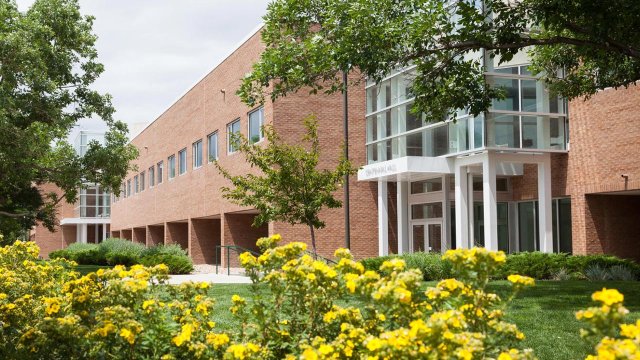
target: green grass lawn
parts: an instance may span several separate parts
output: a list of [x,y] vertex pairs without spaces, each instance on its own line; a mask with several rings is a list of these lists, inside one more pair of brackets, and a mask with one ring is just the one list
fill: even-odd
[[82,275],[85,275],[92,272],[96,272],[99,269],[110,269],[113,267],[111,266],[91,265],[77,265],[74,270],[78,272]]
[[[569,281],[556,282],[548,281],[538,281],[535,287],[523,291],[511,304],[508,310],[507,320],[514,323],[527,335],[523,346],[533,348],[538,358],[543,360],[582,359],[591,351],[592,345],[584,341],[579,334],[582,323],[576,320],[574,312],[592,305],[591,293],[604,287],[617,289],[625,295],[625,305],[630,311],[628,318],[629,322],[640,318],[640,282],[603,282]],[[214,311],[217,315],[217,326],[222,329],[231,331],[238,325],[231,316],[228,310],[231,305],[231,297],[234,293],[244,297],[250,297],[250,285],[213,285],[210,294],[217,299]],[[490,290],[500,294],[504,294],[510,292],[510,286],[505,280],[490,284]]]

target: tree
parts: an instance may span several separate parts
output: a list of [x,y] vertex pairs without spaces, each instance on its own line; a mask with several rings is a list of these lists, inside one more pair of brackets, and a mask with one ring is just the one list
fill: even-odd
[[307,0],[303,1],[275,0],[269,5],[262,36],[266,49],[237,93],[248,104],[262,102],[268,94],[272,100],[307,87],[313,92],[324,91],[328,93],[342,90],[340,71],[355,69],[363,76],[377,82],[395,69],[415,64],[417,74],[412,91],[415,96],[414,111],[425,113],[429,119],[437,121],[453,117],[456,110],[466,108],[475,116],[490,108],[492,99],[504,96],[502,89],[492,87],[484,81],[484,67],[478,54],[484,52],[502,62],[509,60],[520,51],[528,51],[532,62],[531,70],[549,84],[550,90],[569,99],[590,95],[606,87],[627,87],[640,79],[640,17],[640,0],[593,1],[589,0],[453,0]]
[[343,204],[332,194],[343,184],[345,175],[355,173],[357,169],[353,168],[350,162],[344,157],[340,159],[335,169],[318,169],[320,150],[317,129],[317,120],[313,115],[304,119],[306,133],[302,140],[309,146],[289,144],[283,141],[270,125],[264,125],[263,130],[267,144],[263,146],[253,144],[241,134],[233,134],[232,144],[243,154],[250,165],[260,170],[261,174],[232,175],[216,161],[216,166],[224,177],[231,181],[233,188],[225,187],[221,189],[225,198],[238,205],[255,207],[259,212],[252,225],[259,226],[271,221],[282,221],[293,225],[303,224],[309,227],[313,253],[317,255],[315,229],[324,228],[326,224],[319,217],[320,210],[324,208],[339,208]]
[[[81,16],[77,0],[38,0],[25,12],[20,12],[13,0],[0,0],[0,230],[8,241],[19,230],[29,229],[39,221],[52,231],[56,223],[56,206],[60,201],[75,202],[80,188],[88,183],[96,183],[118,195],[122,180],[130,168],[129,161],[137,156],[136,148],[128,144],[126,124],[113,119],[114,112],[109,96],[93,90],[91,85],[103,71],[103,66],[97,62],[96,38],[92,31],[93,17]],[[84,157],[79,156],[66,139],[79,120],[89,118],[102,119],[108,127],[105,144],[91,142]],[[41,193],[40,186],[46,183],[55,184],[63,193]]]

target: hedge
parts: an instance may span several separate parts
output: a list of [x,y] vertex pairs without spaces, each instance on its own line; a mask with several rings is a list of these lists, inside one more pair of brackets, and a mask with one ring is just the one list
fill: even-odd
[[125,239],[113,238],[109,238],[98,244],[86,244],[74,243],[64,249],[52,252],[49,256],[51,259],[62,258],[74,261],[81,265],[122,265],[129,266],[137,264],[142,264],[148,266],[152,266],[163,263],[169,267],[169,272],[173,274],[180,274],[189,273],[194,270],[192,261],[186,252],[180,246],[175,244],[166,246],[162,245],[147,248],[143,245]]
[[[583,278],[586,271],[594,267],[599,267],[606,270],[616,267],[624,267],[634,274],[635,279],[640,279],[640,265],[632,260],[622,259],[612,255],[572,255],[560,253],[523,252],[508,255],[506,263],[498,271],[495,275],[495,279],[504,279],[510,274],[516,273],[541,280],[552,279],[560,272],[574,274],[576,278]],[[411,253],[413,254],[393,255],[363,259],[361,262],[366,269],[376,271],[384,261],[394,258],[400,258],[405,260],[408,268],[416,268],[422,271],[424,280],[438,280],[450,277],[452,266],[442,259],[441,254],[431,253]]]

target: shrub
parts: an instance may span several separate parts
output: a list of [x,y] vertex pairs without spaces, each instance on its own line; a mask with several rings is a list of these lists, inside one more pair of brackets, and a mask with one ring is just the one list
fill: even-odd
[[183,249],[179,244],[173,244],[165,245],[159,244],[161,245],[156,245],[151,247],[145,248],[142,252],[141,256],[144,257],[156,255],[167,255],[184,256],[188,256],[187,251]]
[[599,265],[593,265],[585,269],[584,273],[587,280],[592,281],[604,281],[611,280],[611,276],[608,270],[604,268]]
[[[517,273],[538,279],[554,279],[559,272],[563,271],[572,279],[582,279],[586,274],[586,269],[596,266],[605,270],[619,265],[627,270],[618,270],[619,278],[632,279],[640,279],[640,265],[628,259],[623,259],[610,255],[572,255],[560,253],[522,252],[508,255],[505,264],[491,276],[496,279],[506,279],[509,274]],[[420,269],[423,273],[425,280],[435,280],[448,277],[449,271],[447,263],[440,260],[437,256],[423,253],[416,253],[364,259],[360,261],[367,270],[375,270],[377,266],[386,260],[398,257],[406,260],[408,268]]]
[[146,246],[125,239],[115,238],[110,238],[104,240],[99,246],[100,252],[103,253],[108,265],[122,265],[129,266],[141,263],[140,262],[141,255]]
[[147,266],[153,266],[163,264],[167,266],[170,274],[190,274],[193,270],[193,263],[190,257],[185,254],[183,255],[179,255],[164,253],[157,253],[152,255],[143,256],[140,261],[140,264]]
[[65,249],[52,252],[48,257],[52,259],[62,258],[73,261],[82,265],[107,265],[107,261],[103,253],[100,249],[100,246],[96,244],[82,243],[73,243]]
[[636,280],[636,276],[627,266],[623,265],[614,265],[608,269],[611,280],[618,281],[632,281]]
[[[306,244],[294,242],[277,247],[278,236],[258,240],[265,253],[257,257],[245,252],[240,260],[256,285],[249,300],[233,295],[230,310],[241,325],[231,333],[216,332],[212,298],[207,295],[209,284],[185,284],[178,286],[162,286],[167,278],[167,267],[160,265],[153,268],[134,266],[128,270],[121,266],[80,277],[51,261],[46,264],[53,272],[35,263],[38,252],[37,245],[17,242],[15,246],[0,249],[0,358],[39,359],[241,359],[416,358],[491,358],[533,359],[533,352],[517,347],[524,336],[515,326],[504,320],[506,307],[504,301],[487,290],[488,277],[505,261],[505,255],[480,249],[448,251],[445,255],[458,279],[445,279],[425,292],[421,290],[422,275],[419,270],[407,269],[403,259],[393,258],[382,263],[377,273],[365,270],[362,264],[354,262],[347,250],[337,250],[338,265],[329,265],[304,254]],[[532,279],[512,274],[509,278],[514,296],[522,287],[534,284]],[[355,297],[359,298],[361,306],[340,307]]]
[[552,280],[561,281],[572,280],[572,274],[570,274],[566,268],[562,268],[556,272],[552,277]]
[[418,252],[406,254],[377,257],[364,259],[360,261],[366,270],[378,271],[380,267],[384,262],[394,258],[402,259],[406,262],[407,268],[420,270],[425,281],[441,280],[451,276],[451,264],[443,260],[441,255],[435,253]]
[[585,322],[589,326],[585,329],[581,329],[581,335],[586,339],[591,341],[595,340],[600,342],[595,346],[595,353],[586,358],[590,360],[607,359],[637,359],[640,354],[640,319],[634,324],[627,324],[623,323],[626,315],[629,311],[623,306],[624,296],[615,289],[607,289],[605,288],[592,294],[592,299],[597,305],[576,313],[576,318]]

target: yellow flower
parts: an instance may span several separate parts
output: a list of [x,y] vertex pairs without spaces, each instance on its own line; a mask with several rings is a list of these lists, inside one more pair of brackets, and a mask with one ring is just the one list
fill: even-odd
[[313,281],[317,279],[316,278],[315,274],[311,273],[310,273],[309,274],[308,273],[306,277],[309,281]]
[[207,344],[214,346],[215,350],[229,343],[230,339],[227,334],[221,333],[223,334],[209,333],[211,334],[207,334],[206,339]]
[[372,338],[367,342],[366,346],[369,351],[375,351],[379,349],[383,346],[383,341],[377,338]]
[[187,342],[191,340],[192,331],[194,330],[194,326],[191,324],[186,324],[182,326],[181,333],[173,338],[172,340],[175,345],[179,347],[183,345],[186,341]]
[[518,275],[517,274],[513,274],[508,276],[507,280],[514,284],[514,285],[529,286],[533,286],[535,283],[534,279],[530,277]]
[[623,294],[622,294],[615,289],[610,289],[603,288],[603,290],[595,292],[592,296],[593,301],[599,301],[605,305],[609,306],[623,302],[624,298]]
[[301,357],[305,360],[317,360],[318,358],[318,356],[314,350],[310,348],[306,348]]
[[156,302],[156,301],[152,299],[150,300],[146,300],[144,301],[142,306],[143,310],[146,310],[149,309],[147,312],[150,312],[151,308],[150,310],[149,308],[155,304]]
[[133,332],[126,328],[122,328],[119,334],[121,336],[120,337],[124,338],[128,343],[132,345],[135,341],[135,335]]
[[47,315],[50,315],[58,313],[60,309],[60,299],[56,298],[45,298],[43,299],[46,305],[46,307],[45,311]]

